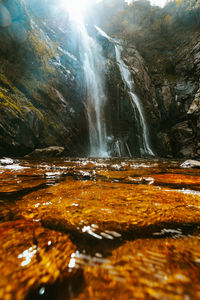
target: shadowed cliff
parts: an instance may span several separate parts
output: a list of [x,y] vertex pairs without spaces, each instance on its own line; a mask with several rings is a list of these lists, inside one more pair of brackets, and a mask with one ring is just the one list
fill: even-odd
[[[7,1],[1,2],[0,25],[0,40],[1,44],[0,57],[0,155],[7,155],[20,156],[26,154],[36,148],[42,148],[47,146],[56,145],[64,146],[66,155],[70,155],[85,154],[86,148],[87,133],[85,133],[85,118],[82,100],[83,96],[82,79],[82,67],[69,39],[66,48],[66,41],[70,33],[63,24],[67,24],[67,18],[59,19],[61,12],[53,11],[54,6],[47,4],[43,6],[35,1]],[[73,55],[69,52],[73,50]]]

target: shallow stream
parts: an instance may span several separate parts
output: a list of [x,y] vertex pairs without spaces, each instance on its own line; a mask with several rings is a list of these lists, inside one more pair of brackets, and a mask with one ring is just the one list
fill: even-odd
[[178,299],[200,299],[200,170],[181,167],[182,161],[168,160],[90,159],[74,159],[40,160],[0,159],[0,241],[0,299],[10,300],[17,299],[77,299]]

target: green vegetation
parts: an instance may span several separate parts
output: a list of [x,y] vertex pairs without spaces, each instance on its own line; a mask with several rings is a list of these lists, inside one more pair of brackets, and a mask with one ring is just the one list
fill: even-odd
[[38,117],[41,118],[42,116],[41,112],[36,108],[35,108],[29,100],[25,97],[23,93],[18,90],[4,75],[0,73],[0,110],[5,108],[6,107],[12,115],[17,116],[23,119],[27,118],[26,117],[26,113],[31,110],[37,113]]
[[104,0],[98,4],[98,13],[99,17],[96,16],[99,22],[105,28],[112,34],[124,35],[131,38],[139,31],[144,31],[144,34],[151,31],[151,34],[165,34],[169,32],[171,28],[179,25],[194,26],[198,26],[200,23],[200,7],[196,0],[172,0],[163,8],[156,6],[151,6],[150,1],[146,0],[135,0],[129,5],[124,2],[124,0],[110,1],[112,0]]
[[28,39],[28,44],[29,42],[32,47],[33,55],[38,65],[39,64],[41,71],[52,73],[54,70],[50,65],[51,60],[54,58],[57,52],[57,44],[52,42],[53,41],[47,41],[44,39],[39,31],[40,30],[31,30]]
[[135,0],[129,5],[122,0],[113,1],[111,0],[104,0],[98,4],[98,15],[94,15],[98,21],[98,25],[104,29],[111,36],[124,39],[137,46],[137,48],[144,58],[147,64],[151,67],[152,63],[156,66],[160,74],[164,74],[168,76],[170,80],[175,80],[174,59],[176,48],[180,47],[184,40],[190,41],[196,32],[199,32],[200,18],[200,7],[196,0],[172,0],[163,8],[156,6],[151,6],[150,1],[146,0]]
[[0,107],[3,106],[8,106],[10,108],[11,112],[16,111],[22,115],[22,113],[20,109],[20,105],[17,105],[16,102],[18,102],[9,97],[6,91],[2,89],[0,91]]

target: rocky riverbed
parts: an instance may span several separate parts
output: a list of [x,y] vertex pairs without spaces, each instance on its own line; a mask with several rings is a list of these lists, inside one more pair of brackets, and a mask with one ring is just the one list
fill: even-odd
[[198,251],[200,244],[200,180],[199,169],[186,164],[181,166],[182,161],[168,160],[92,159],[52,159],[39,161],[34,159],[7,159],[0,159],[0,237],[1,241],[0,252],[1,278],[0,283],[0,299],[87,299],[198,299],[200,295],[200,275],[199,271],[200,255]]
[[[85,107],[87,90],[83,64],[81,60],[83,50],[81,46],[80,36],[70,22],[66,12],[59,8],[57,1],[53,0],[44,2],[30,1],[5,0],[0,2],[0,41],[2,46],[0,50],[0,155],[18,156],[22,157],[37,149],[53,146],[64,147],[64,156],[89,156],[89,136],[87,114]],[[133,91],[140,100],[153,152],[159,157],[200,159],[200,138],[199,134],[200,120],[200,41],[199,26],[176,23],[168,24],[167,30],[162,31],[161,25],[148,33],[148,22],[145,27],[126,31],[122,34],[116,30],[109,17],[98,25],[111,36],[114,42],[102,36],[95,28],[96,23],[95,11],[100,13],[99,9],[95,9],[94,16],[95,22],[90,21],[88,27],[88,33],[98,44],[106,61],[105,68],[105,95],[107,99],[105,107],[105,120],[108,137],[108,145],[112,156],[142,156],[138,139],[142,131],[137,121],[137,115],[134,111],[129,91],[120,74],[119,66],[116,59],[115,44],[119,42],[122,48],[121,57],[130,73],[134,87]],[[150,11],[141,19],[149,18],[154,9],[148,3]],[[195,1],[189,1],[191,5],[191,12],[197,9]],[[160,15],[171,17],[166,10],[160,10]],[[138,16],[144,12],[141,5]],[[190,16],[189,10],[185,9],[186,13]],[[126,24],[126,20],[119,22]],[[105,26],[108,20],[109,26]]]

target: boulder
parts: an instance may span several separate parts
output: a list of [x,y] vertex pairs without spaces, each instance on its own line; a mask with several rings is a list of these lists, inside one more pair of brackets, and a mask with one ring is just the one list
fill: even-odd
[[41,149],[36,149],[32,152],[30,154],[26,155],[26,157],[31,158],[39,158],[54,157],[58,157],[62,156],[62,155],[64,151],[64,147],[52,146],[49,147]]
[[181,164],[181,167],[186,168],[200,168],[200,161],[194,160],[189,160],[185,161],[185,162]]

